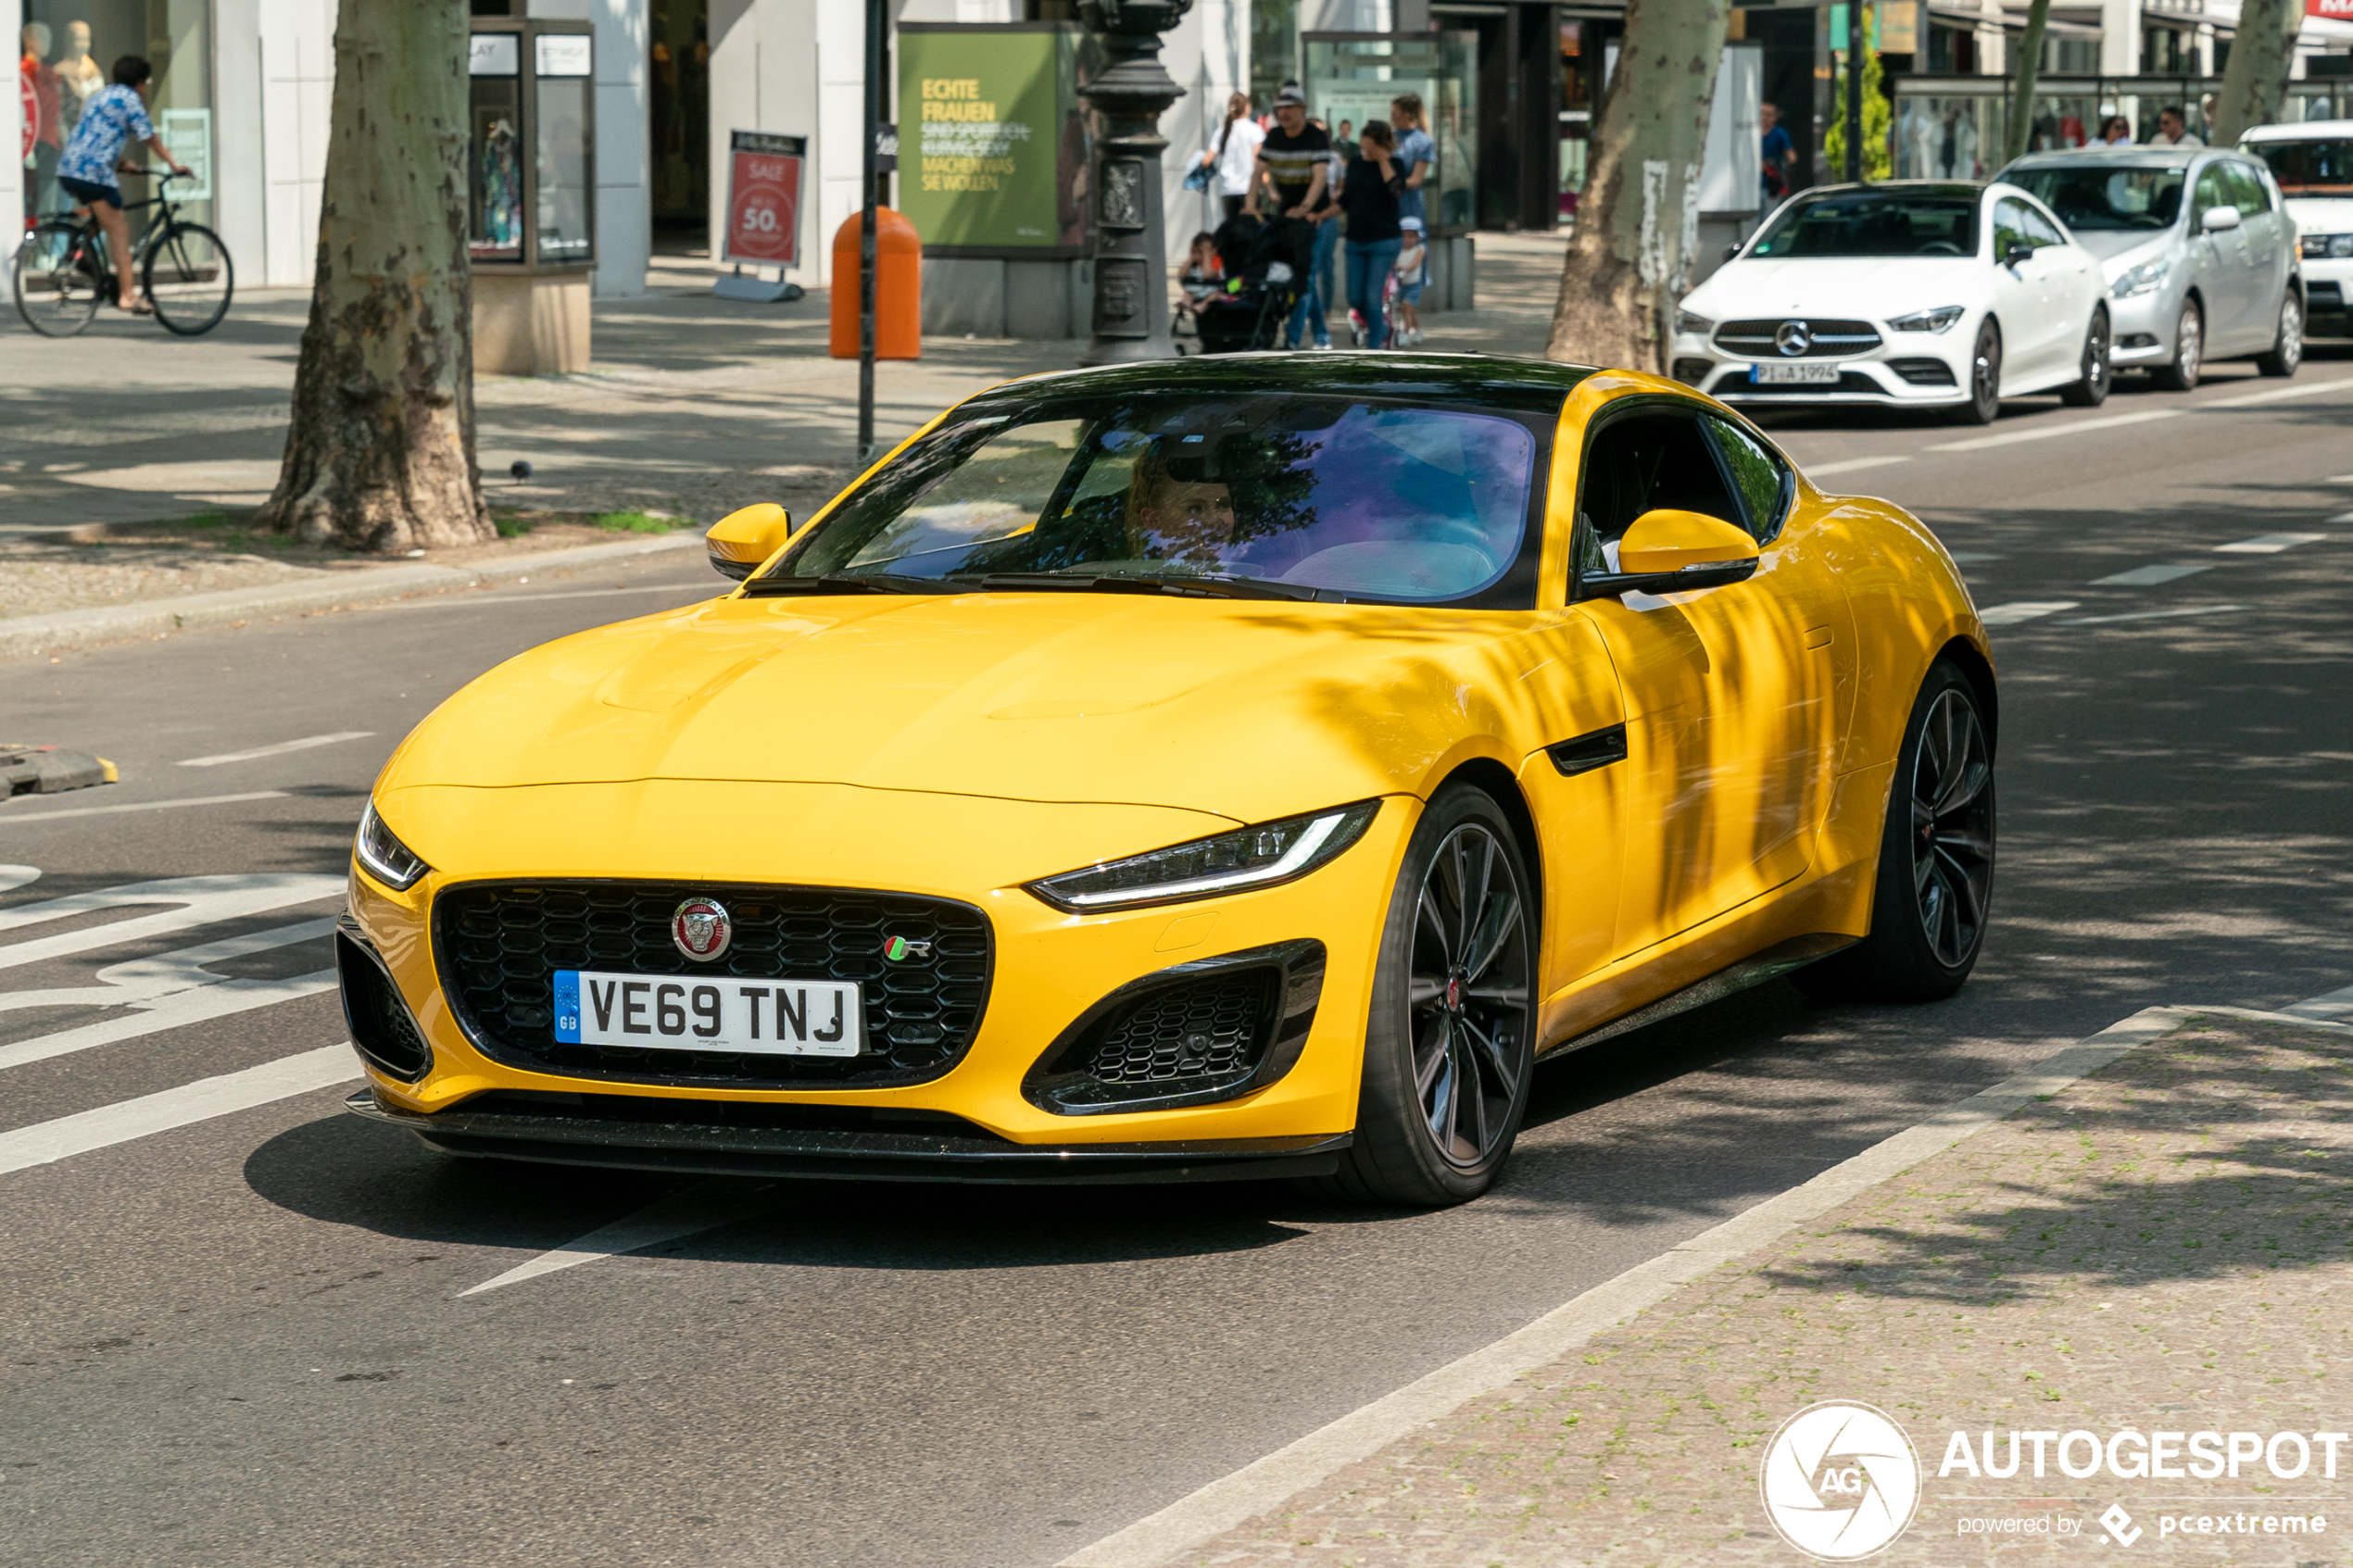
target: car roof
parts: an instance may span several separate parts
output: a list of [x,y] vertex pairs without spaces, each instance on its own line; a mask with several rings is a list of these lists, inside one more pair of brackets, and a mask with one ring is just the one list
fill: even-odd
[[1314,354],[1274,352],[1203,355],[1032,375],[977,395],[967,407],[977,408],[1005,399],[1025,402],[1046,396],[1113,397],[1137,395],[1292,392],[1395,397],[1556,409],[1560,400],[1596,369],[1514,355],[1344,352]]
[[1902,195],[1975,197],[1986,188],[1984,182],[1921,180],[1904,180],[1813,186],[1797,194],[1797,198],[1814,198],[1844,194],[1881,193]]
[[2353,137],[2353,119],[2275,124],[2253,128],[2244,134],[2242,140],[2251,142],[2278,142],[2309,140],[2334,140]]
[[2025,154],[2004,169],[2034,169],[2057,168],[2115,167],[2167,168],[2185,166],[2198,157],[2231,150],[2198,147],[2154,147],[2144,144],[2126,149],[2083,148]]

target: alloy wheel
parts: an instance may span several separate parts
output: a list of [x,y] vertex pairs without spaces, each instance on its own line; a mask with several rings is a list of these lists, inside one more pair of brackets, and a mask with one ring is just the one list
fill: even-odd
[[2095,401],[2103,391],[2110,372],[2109,326],[2105,311],[2097,311],[2088,332],[2083,358],[2083,383],[2093,393]]
[[1459,1169],[1474,1168],[1489,1158],[1513,1135],[1523,1085],[1530,1069],[1532,963],[1527,900],[1510,858],[1487,825],[1476,822],[1460,824],[1441,843],[1423,879],[1415,917],[1407,998],[1416,1093],[1423,1128],[1441,1158]]
[[1983,410],[1998,409],[2000,371],[2002,354],[2000,336],[1989,324],[1981,332],[1973,358],[1971,370],[1971,394],[1973,402],[1987,423],[1992,416]]
[[2292,289],[2284,301],[2279,326],[2278,345],[2273,355],[2280,366],[2280,373],[2292,376],[2299,367],[2303,351],[2304,322],[2300,304]]
[[2202,367],[2202,315],[2193,307],[2184,311],[2178,329],[2177,372],[2176,379],[2185,390],[2196,387]]
[[1993,789],[1990,754],[1977,713],[1958,690],[1945,690],[1935,698],[1922,729],[1911,787],[1913,879],[1921,929],[1938,962],[1951,970],[1969,959],[1981,938],[1989,905],[1994,856]]

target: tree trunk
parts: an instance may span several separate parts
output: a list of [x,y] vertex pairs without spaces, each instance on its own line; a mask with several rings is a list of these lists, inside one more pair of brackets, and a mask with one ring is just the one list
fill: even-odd
[[2208,139],[2215,146],[2233,146],[2246,130],[2277,121],[2281,116],[2297,34],[2306,10],[2300,0],[2245,0]]
[[2006,163],[2023,156],[2031,144],[2033,101],[2051,0],[2032,0],[2020,44],[2015,75],[2015,93],[2007,133]]
[[1727,30],[1728,0],[1630,0],[1621,56],[1592,134],[1587,182],[1579,205],[1546,352],[1552,359],[1663,372],[1675,302],[1685,292],[1697,237],[1700,168],[1718,65]]
[[494,538],[475,470],[466,171],[468,8],[457,0],[347,0],[339,8],[335,37],[336,67],[311,310],[301,345],[288,444],[276,490],[259,516],[267,526],[306,541],[388,553]]

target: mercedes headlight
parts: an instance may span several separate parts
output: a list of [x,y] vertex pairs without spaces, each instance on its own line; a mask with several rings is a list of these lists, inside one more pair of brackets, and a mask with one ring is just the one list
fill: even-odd
[[1942,333],[1950,329],[1965,313],[1966,307],[1959,305],[1949,305],[1915,312],[1891,320],[1889,325],[1897,332]]
[[355,853],[363,869],[378,881],[396,891],[405,891],[415,884],[432,869],[396,838],[377,814],[371,801],[364,812],[355,840]]
[[2163,286],[2170,273],[2171,261],[2165,258],[2158,258],[2133,267],[2122,273],[2115,280],[2111,289],[2114,297],[2122,300],[2155,292]]
[[1709,319],[1685,310],[1678,309],[1675,319],[1675,330],[1677,333],[1695,335],[1705,337],[1713,330],[1714,322]]
[[2353,233],[2333,235],[2318,234],[2302,236],[2300,243],[2301,254],[2304,258],[2311,259],[2353,257]]
[[1038,880],[1026,885],[1030,892],[1054,907],[1076,913],[1177,902],[1275,885],[1300,878],[1340,854],[1360,837],[1380,809],[1375,800],[1273,822]]

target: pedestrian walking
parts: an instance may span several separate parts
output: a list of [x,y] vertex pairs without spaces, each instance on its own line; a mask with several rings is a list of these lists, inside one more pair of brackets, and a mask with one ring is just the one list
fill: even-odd
[[1782,124],[1777,105],[1768,101],[1760,103],[1761,147],[1760,175],[1762,194],[1767,203],[1776,203],[1788,194],[1790,180],[1795,159],[1793,139]]
[[1383,307],[1386,286],[1403,243],[1399,205],[1404,181],[1395,165],[1396,139],[1386,121],[1368,121],[1360,133],[1360,155],[1348,164],[1340,200],[1347,219],[1346,256],[1349,302],[1364,321],[1367,347],[1377,349],[1388,346],[1388,326]]
[[1403,182],[1400,198],[1400,221],[1404,234],[1398,266],[1401,346],[1413,347],[1423,339],[1417,307],[1428,278],[1426,240],[1428,226],[1425,186],[1434,169],[1435,143],[1428,132],[1423,101],[1417,94],[1408,92],[1392,100],[1390,125],[1396,138],[1395,164]]
[[1250,113],[1251,104],[1247,94],[1237,91],[1229,95],[1225,120],[1215,143],[1202,154],[1201,166],[1214,169],[1218,182],[1223,218],[1230,219],[1242,210],[1253,182],[1258,149],[1265,135]]
[[116,60],[111,72],[112,84],[95,93],[82,105],[81,116],[58,166],[57,185],[79,204],[76,210],[92,212],[107,240],[117,284],[119,307],[140,315],[153,315],[152,305],[137,295],[131,257],[128,223],[117,172],[144,173],[145,168],[120,159],[126,144],[134,137],[144,143],[178,175],[190,171],[171,157],[145,111],[153,88],[152,68],[142,56],[125,56]]

